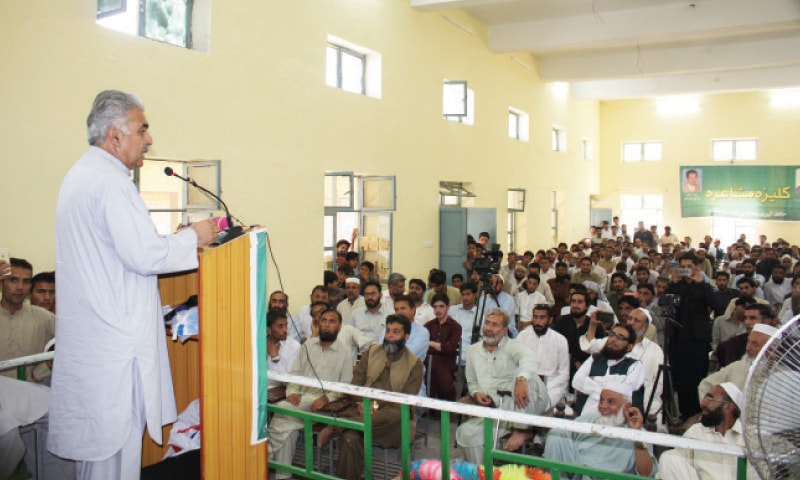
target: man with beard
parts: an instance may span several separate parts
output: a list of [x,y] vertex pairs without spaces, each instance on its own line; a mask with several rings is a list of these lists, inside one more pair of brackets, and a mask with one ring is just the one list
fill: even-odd
[[412,301],[415,312],[413,321],[423,327],[429,321],[434,318],[433,308],[427,303],[423,301],[426,286],[423,280],[417,278],[413,278],[409,281],[408,296]]
[[[539,377],[536,359],[522,343],[507,337],[510,318],[507,312],[500,308],[493,308],[487,312],[484,320],[481,341],[469,347],[466,360],[466,375],[470,397],[463,397],[460,402],[530,414],[541,414],[547,409],[549,402],[547,391]],[[456,439],[466,461],[479,464],[483,463],[483,418],[472,417],[460,425],[456,432]],[[500,422],[498,435],[503,436],[513,430],[512,434],[503,448],[510,451],[516,450],[533,435],[528,425]],[[508,392],[512,398],[501,397],[500,392]]]
[[579,267],[579,271],[572,274],[571,281],[573,283],[583,283],[587,281],[592,281],[599,285],[603,283],[603,281],[597,273],[593,271],[592,259],[585,257],[580,260]]
[[748,336],[745,355],[741,359],[726,366],[720,370],[711,374],[701,381],[698,387],[699,398],[702,399],[712,386],[720,383],[731,382],[743,390],[749,370],[756,357],[767,342],[777,332],[777,328],[764,324],[756,324]]
[[[660,346],[646,337],[645,333],[653,322],[651,311],[640,307],[631,311],[628,317],[628,325],[632,327],[635,334],[635,341],[633,347],[627,357],[642,362],[644,377],[644,404],[645,410],[654,389],[655,393],[650,412],[658,412],[662,404],[661,396],[664,383],[659,378],[659,383],[655,384],[659,366],[664,363],[664,354]],[[592,330],[591,325],[588,332],[580,340],[582,350],[592,354],[601,352],[610,336],[603,339],[590,340],[589,336]],[[643,409],[645,413],[650,414]]]
[[[302,346],[291,372],[295,375],[327,381],[349,383],[353,375],[353,366],[356,350],[352,344],[340,340],[339,335],[342,325],[342,318],[336,310],[327,310],[321,316],[319,322],[319,336],[309,338]],[[268,432],[269,442],[269,460],[291,465],[298,437],[303,427],[303,421],[299,418],[276,414],[270,423]],[[342,396],[342,394],[323,390],[317,387],[308,387],[289,383],[286,389],[286,399],[280,402],[278,406],[306,411],[319,412],[330,402]],[[286,479],[291,477],[290,472],[276,472],[276,479]]]
[[751,299],[745,298],[737,298],[735,301],[735,307],[733,313],[729,316],[724,315],[716,317],[713,322],[712,329],[712,337],[711,346],[712,350],[716,350],[721,343],[735,336],[745,333],[745,329],[744,320],[746,307],[755,302]]
[[619,299],[625,295],[628,287],[628,279],[625,273],[619,272],[614,272],[610,278],[610,287],[609,292],[607,295],[607,300],[617,317],[619,317]]
[[353,311],[360,308],[366,308],[364,297],[360,295],[360,280],[357,278],[350,277],[345,280],[345,290],[346,298],[337,305],[336,309],[341,315],[345,322],[345,323],[349,323]]
[[553,306],[554,312],[560,312],[563,307],[570,305],[570,298],[569,287],[571,283],[568,271],[567,263],[562,262],[557,262],[555,270],[555,277],[548,280],[547,282],[550,287],[554,300],[554,304]]
[[[353,385],[412,395],[418,394],[423,380],[423,363],[404,345],[411,332],[411,323],[405,315],[393,314],[386,317],[385,337],[383,343],[371,346],[361,358],[352,376]],[[373,401],[372,418],[372,442],[383,448],[397,448],[401,447],[400,404]],[[362,432],[344,429],[338,431],[341,437],[339,457],[336,476],[350,480],[358,480],[362,474],[364,463],[364,441]],[[363,422],[363,404],[360,398],[354,398],[356,404],[340,414],[341,418]],[[319,435],[318,442],[319,447],[323,447],[338,430],[332,425],[327,425]],[[410,439],[415,437],[415,417],[412,406],[410,429]]]
[[772,274],[770,278],[766,283],[763,288],[766,300],[777,310],[781,308],[787,295],[789,295],[792,291],[791,281],[786,280],[786,268],[778,263],[772,270]]
[[729,272],[720,270],[715,275],[715,286],[714,293],[715,303],[714,316],[717,317],[723,316],[728,305],[731,301],[739,296],[739,290],[729,287],[730,280],[730,276]]
[[[708,442],[734,445],[745,448],[742,424],[739,418],[745,402],[744,395],[738,387],[731,383],[722,383],[711,388],[701,401],[701,413],[700,422],[693,425],[684,433],[683,437]],[[677,448],[663,453],[660,458],[660,468],[656,478],[675,480],[709,480],[737,478],[737,457],[688,449]],[[759,478],[752,465],[748,463],[747,478]]]
[[[577,291],[570,296],[570,314],[560,316],[553,325],[552,329],[565,337],[568,343],[570,358],[570,381],[574,377],[575,373],[589,355],[581,350],[579,342],[579,338],[587,332],[590,323],[587,315],[588,309],[588,294],[584,291]],[[601,325],[598,325],[595,334],[596,339],[605,337],[605,331]]]
[[745,354],[746,350],[747,339],[754,326],[761,323],[773,326],[777,326],[773,311],[768,305],[754,304],[752,299],[739,299],[742,303],[742,308],[737,304],[737,309],[743,308],[744,324],[744,332],[719,343],[714,353],[720,368],[724,367],[740,359]]
[[[543,456],[547,459],[591,468],[652,477],[658,467],[653,454],[651,445],[592,434],[574,433],[555,429],[548,432]],[[575,422],[591,423],[599,426],[626,427],[640,431],[644,421],[642,412],[631,404],[632,391],[629,385],[618,383],[609,383],[599,392],[599,401],[596,408],[578,417]],[[579,476],[583,480],[590,480],[589,476]]]
[[568,389],[570,372],[569,350],[566,338],[549,327],[554,318],[552,310],[547,304],[537,304],[532,307],[531,324],[519,333],[518,341],[530,349],[538,363],[538,375],[545,383],[551,406],[556,405],[559,401],[564,400]]
[[[618,382],[630,386],[633,392],[633,405],[644,411],[644,368],[642,363],[628,356],[632,349],[636,338],[636,333],[632,326],[617,325],[610,331],[605,344],[599,352],[594,354],[583,363],[574,376],[572,385],[576,393],[575,411],[580,414],[585,409],[588,413],[596,410],[600,392],[606,383]],[[589,321],[596,326],[599,322],[594,314]]]
[[[301,345],[293,339],[288,337],[288,326],[285,312],[278,310],[270,310],[267,314],[267,348],[269,360],[267,364],[268,372],[289,373],[295,362]],[[268,397],[271,402],[285,397],[286,387],[284,383],[272,380],[268,374]],[[316,313],[325,310],[325,304],[318,304],[316,308],[312,307],[312,312]]]
[[520,332],[530,325],[532,312],[535,305],[547,304],[546,297],[537,291],[540,284],[540,279],[539,275],[533,273],[528,275],[524,285],[524,289],[518,294],[516,299],[518,307],[519,328]]
[[433,297],[432,304],[435,317],[424,326],[429,332],[430,336],[428,354],[430,358],[430,390],[427,395],[432,398],[454,401],[456,396],[455,388],[453,380],[457,367],[457,358],[462,332],[461,325],[448,315],[449,299],[446,294],[438,293]]
[[276,290],[271,293],[268,300],[268,310],[281,310],[287,315],[288,335],[299,343],[302,341],[301,326],[292,317],[288,310],[288,295],[281,290]]
[[375,341],[384,328],[386,315],[393,312],[387,310],[382,304],[381,299],[381,285],[376,281],[370,279],[363,287],[365,307],[353,310],[349,323],[351,325],[370,337]]
[[766,280],[763,276],[755,272],[756,262],[753,258],[747,258],[741,262],[740,267],[742,273],[736,276],[734,280],[735,285],[739,286],[739,281],[743,278],[753,279],[754,285],[755,290],[753,296],[760,299],[764,299],[764,293],[762,288]]
[[703,274],[697,265],[696,257],[689,252],[680,258],[680,267],[673,269],[670,283],[666,293],[679,295],[681,300],[676,319],[683,328],[673,328],[669,352],[675,386],[679,399],[679,409],[684,420],[700,412],[700,407],[696,394],[697,386],[708,371],[708,367],[711,336],[711,324],[709,320],[709,313],[714,307],[713,291],[710,285],[703,281]]
[[655,297],[655,287],[650,283],[639,285],[637,290],[640,307],[646,309],[650,313],[652,321],[649,323],[655,328],[656,336],[655,340],[662,348],[664,344],[665,326],[665,320],[663,316],[663,309],[654,301]]

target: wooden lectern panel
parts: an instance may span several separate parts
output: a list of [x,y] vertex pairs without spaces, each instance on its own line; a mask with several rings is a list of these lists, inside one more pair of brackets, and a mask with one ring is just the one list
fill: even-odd
[[252,417],[252,350],[250,326],[250,238],[246,235],[226,244],[203,253],[200,259],[200,345],[201,412],[203,452],[202,457],[203,474],[205,479],[267,479],[267,456],[266,443],[250,445],[250,436]]

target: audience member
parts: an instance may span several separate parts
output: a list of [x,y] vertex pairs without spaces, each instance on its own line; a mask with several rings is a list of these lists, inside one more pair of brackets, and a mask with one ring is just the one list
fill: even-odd
[[30,300],[31,305],[38,306],[56,314],[55,272],[41,272],[32,277],[31,283]]
[[462,334],[461,325],[448,315],[449,299],[446,293],[438,293],[433,296],[432,302],[435,318],[426,323],[425,327],[429,332],[430,336],[428,354],[430,358],[430,389],[427,396],[434,398],[453,401],[457,398],[453,380],[457,370],[457,363]]
[[551,328],[554,318],[551,307],[546,304],[537,304],[532,307],[531,322],[518,336],[518,341],[530,349],[538,363],[538,374],[546,386],[551,406],[555,406],[559,401],[564,401],[569,387],[570,365],[569,348],[565,337]]
[[[573,433],[554,429],[548,433],[543,457],[547,459],[591,468],[650,477],[654,475],[658,468],[651,445],[592,434]],[[644,419],[641,410],[631,405],[632,390],[629,384],[613,383],[604,386],[599,395],[599,401],[596,409],[586,412],[576,419],[577,422],[589,423],[602,426],[626,427],[637,430],[642,429]],[[589,476],[580,476],[584,480],[590,480]]]
[[[300,349],[300,344],[288,336],[288,327],[286,313],[280,310],[270,310],[267,314],[267,347],[268,357],[267,368],[268,372],[290,373]],[[268,399],[272,402],[285,398],[286,387],[284,383],[273,380],[268,376]],[[324,310],[324,303],[317,309]]]
[[[547,409],[549,402],[547,390],[537,374],[538,370],[535,358],[523,344],[507,337],[510,318],[507,311],[501,308],[491,308],[484,318],[482,340],[468,348],[466,363],[466,375],[470,397],[465,397],[459,401],[486,407],[493,407],[505,410],[535,414],[541,414]],[[460,425],[456,432],[456,438],[466,460],[471,463],[483,464],[483,418],[472,417]],[[504,446],[508,450],[516,450],[528,439],[532,437],[532,433],[527,425],[501,422],[499,426],[500,435],[514,431]]]
[[388,314],[392,313],[382,303],[381,288],[381,284],[373,280],[369,280],[363,287],[365,307],[359,308],[353,310],[348,324],[353,326],[371,338],[376,341],[381,331],[385,329],[385,319]]

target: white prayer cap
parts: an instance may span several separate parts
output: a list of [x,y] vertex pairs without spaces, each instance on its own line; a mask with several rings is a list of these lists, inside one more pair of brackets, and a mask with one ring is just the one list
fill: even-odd
[[[609,390],[622,395],[628,399],[631,399],[633,394],[633,388],[629,385],[621,382],[615,381],[611,381],[613,382],[602,383],[602,390]],[[597,378],[600,379],[600,377]]]
[[600,285],[595,282],[588,280],[583,282],[583,285],[588,289],[592,290],[596,293],[600,294]]
[[724,389],[727,394],[736,405],[740,411],[744,409],[744,395],[738,387],[734,383],[726,382],[719,385]]
[[360,279],[355,277],[349,277],[345,280],[345,284],[349,284],[353,283],[360,284]]
[[762,323],[755,324],[752,331],[761,333],[769,336],[770,337],[774,336],[778,331],[778,329],[772,326]]
[[648,321],[648,325],[653,323],[652,317],[650,311],[645,308],[640,307],[635,310],[641,311],[646,316]]

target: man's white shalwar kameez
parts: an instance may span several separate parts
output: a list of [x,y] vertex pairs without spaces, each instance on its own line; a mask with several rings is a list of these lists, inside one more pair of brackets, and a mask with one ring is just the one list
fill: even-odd
[[61,457],[94,462],[108,459],[121,450],[132,429],[142,429],[141,425],[134,425],[134,385],[139,384],[147,427],[153,440],[162,444],[162,425],[175,421],[177,417],[156,274],[197,268],[197,235],[191,228],[166,237],[158,234],[145,206],[129,175],[129,170],[117,159],[100,148],[92,147],[67,174],[61,188],[56,209],[56,268],[58,275],[57,349],[55,355],[50,406],[49,449]]

